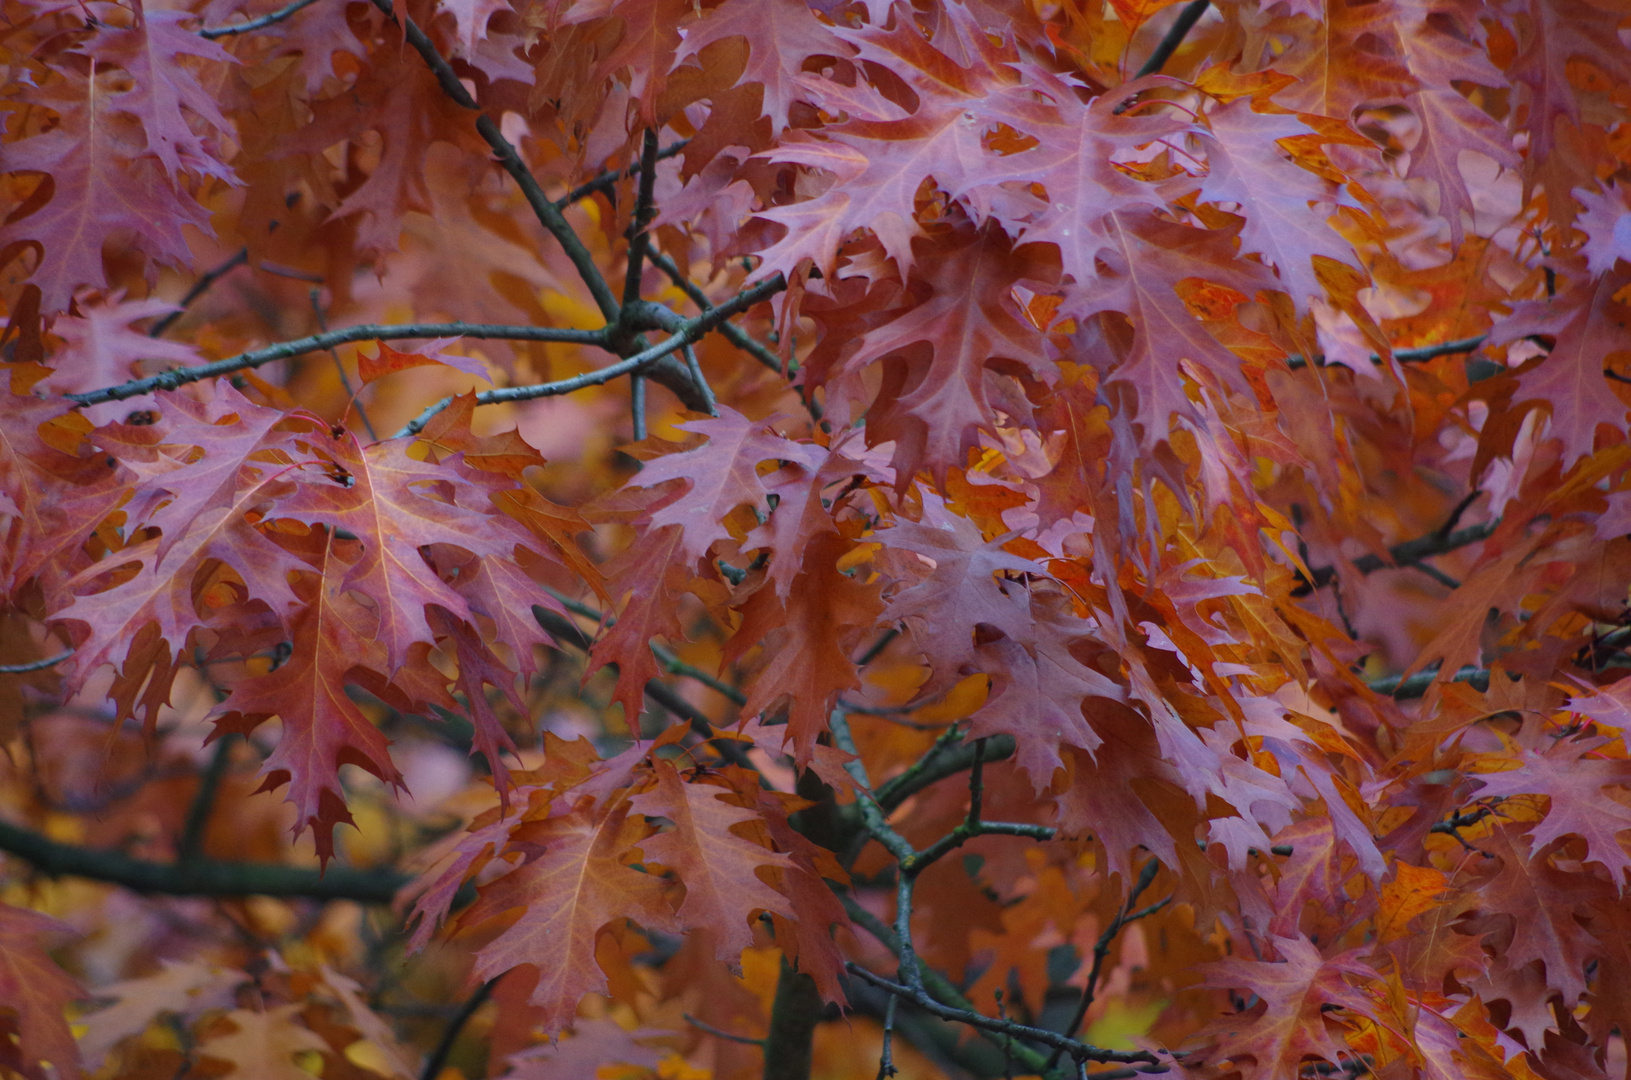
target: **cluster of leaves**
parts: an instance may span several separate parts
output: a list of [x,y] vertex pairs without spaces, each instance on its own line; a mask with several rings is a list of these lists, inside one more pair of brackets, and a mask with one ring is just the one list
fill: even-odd
[[1631,680],[1631,54],[1631,12],[1615,0],[1064,0],[294,0],[216,0],[163,11],[138,0],[3,0],[0,479],[0,850],[0,1073],[56,1076],[507,1077],[908,1075],[1599,1077],[1631,1070]]

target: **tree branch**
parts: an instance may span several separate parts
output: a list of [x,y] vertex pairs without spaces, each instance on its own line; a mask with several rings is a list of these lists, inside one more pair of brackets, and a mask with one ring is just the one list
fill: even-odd
[[271,13],[252,19],[245,23],[213,28],[203,28],[198,31],[199,36],[211,40],[253,31],[281,22],[317,0],[295,0],[286,6]]
[[[1425,670],[1404,678],[1400,676],[1392,676],[1366,683],[1373,691],[1399,699],[1421,698],[1439,676],[1440,665],[1436,663]],[[1490,669],[1468,665],[1458,670],[1449,681],[1468,683],[1481,692],[1488,690]]]
[[226,359],[189,368],[178,368],[107,388],[63,396],[81,406],[128,399],[159,390],[172,390],[182,385],[259,366],[342,344],[371,340],[427,339],[455,336],[487,339],[558,342],[603,346],[605,332],[530,326],[454,322],[391,325],[371,324],[343,328],[253,350]]
[[[780,358],[771,350],[732,323],[727,322],[720,325],[720,332],[736,347],[748,353],[764,366],[780,374],[784,368]],[[648,258],[704,313],[712,309],[711,302],[704,292],[679,271],[678,266],[666,255],[656,251],[649,251]]]
[[[991,1018],[970,1009],[960,1009],[942,1004],[922,991],[893,983],[852,962],[846,962],[846,969],[851,973],[936,1015],[988,1031],[1029,1040],[1060,1049],[1077,1061],[1159,1064],[1161,1060],[1149,1051],[1117,1051],[1093,1046],[1048,1030],[1011,1021]],[[1015,1046],[1016,1057],[1023,1048]]]
[[1179,14],[1174,22],[1150,56],[1137,72],[1134,78],[1140,78],[1159,72],[1208,8],[1209,0],[1193,0]]
[[[1449,532],[1441,530],[1389,547],[1387,559],[1377,554],[1368,554],[1352,560],[1354,567],[1364,574],[1391,567],[1400,568],[1421,564],[1428,557],[1453,551],[1488,538],[1500,524],[1497,520]],[[1312,582],[1305,582],[1294,589],[1292,595],[1302,596],[1331,582],[1336,577],[1336,567],[1311,568],[1314,578]]]
[[219,737],[209,763],[199,778],[199,786],[189,809],[178,848],[178,861],[184,865],[198,861],[203,849],[203,840],[221,783],[230,769],[233,735],[229,733]]
[[648,225],[653,215],[658,143],[656,131],[649,128],[643,132],[641,167],[635,209],[630,225],[629,244],[622,302],[621,323],[626,329],[630,313],[627,308],[640,300],[642,279],[649,242]]
[[438,1080],[461,1031],[479,1008],[489,999],[502,975],[484,983],[473,993],[449,1021],[435,1047],[425,1061],[420,1074],[420,1080]]
[[764,1059],[763,1080],[809,1080],[814,1031],[821,1018],[821,998],[812,977],[794,968],[784,957],[781,961],[780,971],[772,1007],[769,1029],[763,1044]]
[[[736,740],[715,735],[711,721],[669,686],[654,677],[643,688],[646,695],[676,717],[689,723],[696,734],[707,741],[723,759],[751,771],[759,772]],[[587,652],[591,643],[576,626],[553,612],[535,605],[532,611],[540,624],[558,640],[564,640]],[[774,785],[761,774],[760,785],[768,790],[775,790]],[[616,664],[609,664],[609,668],[616,669]],[[740,697],[740,691],[731,691]],[[657,653],[660,661],[663,654]]]
[[[886,811],[892,811],[913,794],[941,780],[958,774],[972,767],[975,755],[974,745],[947,740],[945,744],[938,743],[916,763],[897,776],[879,785],[875,794],[878,804]],[[984,762],[988,764],[1010,757],[1016,750],[1012,736],[1003,734],[990,737],[984,750]]]
[[[597,192],[613,190],[619,181],[641,174],[643,163],[635,162],[625,169],[605,171],[568,192],[565,196],[553,201],[559,211]],[[690,139],[682,139],[656,152],[656,160],[661,161],[677,155],[688,145]]]
[[[149,338],[158,338],[185,313],[189,306],[209,289],[220,279],[237,267],[248,263],[248,250],[245,246],[229,259],[201,276],[181,299],[176,309],[158,320],[148,331]],[[294,9],[304,6],[316,0],[300,0]]]
[[[1151,858],[1145,864],[1116,915],[1097,940],[1087,981],[1071,1020],[1064,1026],[1063,1033],[1073,1037],[1081,1027],[1095,999],[1098,983],[1112,944],[1124,926],[1130,922],[1154,913],[1171,901],[1172,897],[1134,913],[1131,908],[1152,882],[1160,867],[1159,859]],[[1050,1067],[1056,1064],[1063,1051],[1056,1048],[1048,1063]]]
[[372,0],[376,7],[401,25],[408,43],[418,52],[449,98],[462,107],[478,113],[476,124],[478,131],[493,150],[501,165],[518,184],[538,220],[560,244],[593,297],[606,323],[616,323],[619,313],[618,303],[589,251],[559,210],[547,197],[516,149],[502,133],[499,127],[468,92],[447,60],[412,19],[395,11],[393,0]]
[[[840,894],[840,899],[853,922],[863,928],[881,944],[898,956],[900,951],[900,942],[895,932],[880,919],[858,903],[853,897]],[[947,1005],[973,1013],[973,1006],[943,974],[929,967],[923,973],[926,992]],[[1041,1074],[1045,1072],[1045,1056],[1031,1047],[1023,1045],[1011,1046],[1011,1053],[1028,1071]],[[981,1034],[995,1045],[1004,1045],[991,1031],[982,1030]],[[931,1010],[932,1014],[942,1019],[960,1020],[961,1016],[947,1016]],[[872,985],[880,986],[875,976],[864,980]],[[907,997],[914,1004],[918,1004],[914,999]]]
[[24,674],[47,669],[69,658],[74,655],[75,649],[69,649],[55,656],[26,663],[7,665],[0,665],[0,674]]
[[[603,384],[621,376],[638,372],[666,356],[694,342],[731,316],[785,289],[785,279],[778,273],[774,278],[761,282],[707,313],[687,321],[682,329],[665,340],[613,365],[564,380],[528,386],[502,388],[476,394],[477,404],[529,400],[542,397],[563,395],[589,386]],[[453,397],[448,397],[428,408],[393,436],[398,438],[417,434],[438,413],[452,403]],[[586,332],[599,335],[602,331]]]
[[[1486,335],[1473,337],[1435,345],[1393,351],[1393,358],[1402,363],[1423,362],[1449,355],[1474,352],[1485,342]],[[1294,355],[1287,358],[1287,366],[1295,371],[1309,365],[1306,357]],[[1314,366],[1325,366],[1326,360],[1322,355],[1314,358]],[[1372,363],[1379,364],[1383,362],[1379,355],[1372,354],[1369,358]]]
[[60,843],[25,828],[0,820],[0,850],[24,859],[48,876],[72,875],[123,886],[137,892],[184,896],[266,896],[388,904],[411,878],[390,870],[368,871],[331,865],[324,871],[266,863],[235,862],[200,859],[185,863],[163,863],[133,858],[123,853]]

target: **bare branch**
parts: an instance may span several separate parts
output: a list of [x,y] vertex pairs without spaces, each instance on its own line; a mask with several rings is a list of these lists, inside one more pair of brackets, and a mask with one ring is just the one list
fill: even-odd
[[630,224],[629,245],[623,295],[622,321],[626,328],[629,314],[627,306],[640,301],[641,284],[649,242],[648,226],[653,215],[658,144],[656,132],[648,127],[643,134],[643,146],[637,198],[633,216]]
[[500,976],[486,982],[474,992],[449,1021],[436,1046],[426,1060],[420,1074],[421,1080],[436,1080],[441,1074],[459,1034],[478,1009],[489,999],[499,980]]
[[180,386],[347,343],[371,340],[428,339],[457,336],[485,339],[558,342],[593,345],[604,344],[604,332],[529,326],[455,322],[391,325],[373,324],[348,327],[254,350],[205,365],[175,369],[103,389],[64,395],[79,406],[129,399],[159,390],[173,390]]
[[498,125],[479,105],[465,88],[450,64],[413,20],[395,11],[393,0],[373,0],[375,6],[402,26],[408,42],[421,56],[451,100],[463,107],[478,113],[477,130],[494,151],[500,163],[520,187],[536,217],[560,244],[593,297],[604,319],[609,323],[617,322],[619,314],[618,303],[589,251],[559,210],[546,195],[515,147],[502,133]]
[[[767,368],[780,374],[783,368],[781,360],[775,353],[733,324],[727,322],[720,326],[720,331],[734,346],[747,352]],[[711,302],[704,292],[680,271],[677,265],[666,255],[656,251],[650,251],[647,258],[671,279],[703,313],[712,309]]]
[[1135,74],[1136,79],[1160,72],[1193,27],[1207,9],[1210,0],[1193,0],[1179,14],[1175,21],[1146,61]]
[[70,649],[55,656],[26,663],[9,665],[0,665],[0,674],[24,674],[47,669],[69,658],[74,655],[75,649]]
[[[1145,864],[1116,915],[1096,942],[1088,978],[1077,1007],[1071,1019],[1062,1030],[1065,1035],[1073,1036],[1080,1029],[1095,998],[1103,967],[1115,939],[1128,923],[1154,913],[1171,901],[1172,896],[1133,914],[1132,907],[1152,882],[1160,866],[1159,860],[1151,857]],[[1050,1067],[1059,1061],[1062,1050],[1056,1049],[1048,1063]]]
[[188,811],[178,849],[178,860],[185,865],[197,861],[202,852],[204,835],[222,782],[230,768],[234,736],[229,732],[218,739],[211,760],[199,778],[199,785]]
[[[553,204],[562,211],[568,206],[597,192],[613,190],[619,181],[641,174],[642,162],[636,162],[622,170],[608,170],[573,189]],[[656,152],[656,160],[661,161],[679,154],[689,143],[690,139],[682,139]]]
[[688,1023],[702,1031],[715,1037],[731,1042],[763,1048],[765,1040],[730,1033],[705,1022],[687,1012],[682,1012],[682,1018]]
[[821,997],[811,976],[796,969],[784,956],[781,961],[778,980],[772,1004],[769,1028],[763,1044],[764,1057],[763,1080],[806,1080],[810,1077],[813,1034],[821,1018]]
[[[876,795],[877,801],[886,811],[893,810],[913,794],[938,781],[958,774],[972,767],[974,756],[973,744],[959,744],[955,735],[949,732],[924,757],[900,774],[879,785]],[[999,735],[988,738],[983,758],[987,764],[1010,757],[1016,747],[1011,735]]]
[[[1393,358],[1401,363],[1424,362],[1444,356],[1475,352],[1484,342],[1487,336],[1478,336],[1434,345],[1393,351]],[[1294,355],[1287,359],[1287,366],[1295,370],[1308,366],[1308,358]],[[1315,366],[1326,366],[1325,356],[1317,356],[1314,360]],[[1379,355],[1372,354],[1369,358],[1372,363],[1379,364],[1383,362]]]
[[121,852],[95,849],[56,842],[40,834],[0,820],[0,850],[24,859],[48,876],[72,875],[123,886],[137,892],[187,896],[266,896],[388,904],[411,878],[390,870],[364,871],[330,864],[324,871],[269,863],[250,863],[198,859],[183,863],[162,863],[133,858]]
[[1076,1061],[1159,1064],[1161,1060],[1148,1051],[1116,1051],[1093,1046],[1048,1030],[1005,1020],[991,1018],[970,1009],[959,1009],[944,1005],[921,991],[889,981],[850,961],[845,967],[849,972],[942,1018],[954,1020],[989,1031],[1042,1043],[1062,1050]]
[[[1368,686],[1377,693],[1400,699],[1417,698],[1423,696],[1439,675],[1440,665],[1436,663],[1425,670],[1414,674],[1407,678],[1393,676],[1368,682]],[[1478,691],[1487,691],[1490,677],[1490,669],[1468,665],[1458,670],[1449,681],[1470,683]]]
[[[898,956],[900,951],[900,939],[889,926],[850,896],[840,894],[840,899],[853,922],[864,929],[885,947]],[[940,1002],[958,1009],[973,1012],[972,1004],[942,973],[931,967],[923,971],[925,990]],[[1028,1045],[1012,1046],[1011,1052],[1030,1073],[1044,1073],[1045,1056]],[[999,1047],[1004,1044],[991,1031],[981,1031],[982,1035]],[[942,1019],[961,1019],[941,1016]]]
[[[685,323],[681,330],[663,341],[608,367],[556,382],[483,391],[475,396],[478,404],[518,401],[567,394],[588,386],[599,385],[625,375],[636,373],[666,356],[701,338],[710,330],[738,312],[748,308],[785,288],[785,279],[779,274],[737,295],[725,304]],[[451,396],[431,406],[392,437],[403,437],[417,434],[438,413],[453,402]],[[599,344],[602,331],[581,332],[596,336]]]
[[315,2],[317,0],[293,0],[293,2],[271,13],[250,20],[242,24],[211,28],[199,29],[198,34],[205,39],[212,40],[258,30],[282,21]]
[[[1484,540],[1494,533],[1499,524],[1497,520],[1449,532],[1440,529],[1426,535],[1390,547],[1386,558],[1376,554],[1367,554],[1353,560],[1354,567],[1364,574],[1391,567],[1420,566],[1424,559],[1456,550]],[[1337,576],[1335,567],[1312,568],[1314,580],[1298,586],[1292,595],[1300,596],[1330,583]]]
[[[148,332],[150,339],[159,337],[184,314],[189,306],[209,289],[220,279],[237,267],[248,263],[248,250],[245,246],[223,263],[202,275],[181,299],[176,309],[155,322]],[[298,6],[303,6],[316,0],[303,0]]]

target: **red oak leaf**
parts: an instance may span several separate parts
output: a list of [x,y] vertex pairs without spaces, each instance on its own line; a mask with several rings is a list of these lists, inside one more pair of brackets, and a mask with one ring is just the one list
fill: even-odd
[[752,923],[759,912],[771,912],[791,918],[795,914],[789,900],[767,884],[758,874],[759,867],[792,868],[792,860],[735,830],[761,821],[756,811],[725,801],[736,795],[735,789],[698,779],[686,783],[671,764],[660,760],[655,767],[657,786],[631,800],[633,811],[672,822],[673,829],[656,834],[640,844],[646,861],[658,863],[673,871],[686,888],[685,897],[675,916],[686,929],[711,929],[717,957],[736,967],[741,952],[753,943]]
[[529,1001],[542,1010],[540,1026],[551,1035],[573,1024],[578,1002],[586,993],[604,992],[608,983],[596,964],[595,949],[600,932],[612,921],[629,918],[652,930],[674,932],[681,928],[668,903],[662,878],[629,867],[630,852],[645,836],[643,823],[628,816],[626,802],[607,808],[586,807],[518,827],[513,837],[539,848],[540,854],[481,890],[479,899],[459,920],[470,927],[521,908],[521,916],[476,954],[475,976],[485,980],[524,963],[539,969],[538,981]]
[[69,1004],[85,996],[79,984],[48,956],[46,942],[73,934],[70,928],[56,920],[33,911],[0,903],[0,1018],[9,1012],[15,1017],[17,1044],[14,1059],[26,1076],[36,1080],[55,1075],[73,1080],[80,1075],[80,1055],[66,1013]]

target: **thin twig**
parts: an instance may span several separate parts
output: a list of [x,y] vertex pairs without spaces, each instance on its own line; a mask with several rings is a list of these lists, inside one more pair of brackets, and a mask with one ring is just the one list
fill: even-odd
[[[849,895],[840,895],[840,899],[853,923],[861,927],[892,953],[899,955],[900,942],[894,931],[879,918]],[[923,971],[925,990],[944,1005],[973,1012],[972,1003],[939,971],[931,967]],[[1013,1047],[1014,1055],[1027,1070],[1034,1073],[1042,1073],[1045,1062],[1044,1055],[1029,1046],[1021,1045]],[[980,1031],[992,1044],[1000,1048],[1003,1044],[994,1032]]]
[[619,313],[618,303],[588,249],[554,204],[546,195],[515,147],[503,134],[497,123],[480,106],[465,87],[448,61],[412,19],[396,11],[393,0],[372,0],[376,7],[402,26],[407,41],[420,55],[448,97],[457,104],[478,114],[476,125],[478,132],[494,151],[501,165],[515,180],[538,220],[561,246],[595,301],[604,319],[609,323],[616,323]]
[[1137,72],[1134,78],[1141,78],[1160,71],[1207,9],[1210,0],[1193,0],[1180,13],[1150,56]]
[[[575,188],[553,203],[558,210],[563,210],[572,204],[597,192],[613,190],[618,182],[642,173],[642,164],[636,161],[625,169],[605,171]],[[656,160],[660,161],[678,155],[691,140],[682,139],[656,152]]]
[[[1422,697],[1438,677],[1441,666],[1436,663],[1408,677],[1392,676],[1367,682],[1368,687],[1379,694],[1405,699]],[[1487,691],[1490,677],[1490,669],[1467,664],[1455,673],[1450,681],[1468,683],[1481,692]]]
[[843,709],[835,709],[828,720],[834,746],[850,755],[844,766],[856,783],[858,805],[866,831],[892,854],[903,869],[896,883],[896,920],[895,933],[898,943],[899,975],[914,992],[922,992],[923,978],[912,941],[910,926],[916,875],[907,871],[917,857],[917,852],[905,838],[888,824],[885,812],[875,800],[866,768],[858,752]]
[[231,765],[233,735],[229,732],[218,739],[210,761],[199,777],[199,786],[190,806],[178,847],[177,858],[182,864],[196,861],[202,853],[204,837],[220,786]]
[[[703,398],[707,406],[707,413],[711,416],[718,416],[717,399],[710,385],[704,376],[693,346],[687,345],[680,350],[687,369],[699,393]],[[727,322],[722,326],[730,326]]]
[[[663,341],[613,365],[556,382],[483,391],[475,395],[477,404],[517,401],[567,394],[592,385],[599,385],[625,375],[635,373],[699,338],[731,316],[785,289],[785,279],[778,273],[774,278],[763,281],[709,312],[686,322],[684,328]],[[392,437],[403,437],[417,434],[438,413],[452,403],[453,397],[449,397],[431,406]]]
[[649,245],[648,226],[653,215],[658,143],[656,131],[648,128],[644,131],[640,174],[635,209],[630,225],[629,244],[622,303],[625,324],[628,316],[627,306],[639,302],[646,255]]
[[1048,1030],[1010,1021],[990,1018],[971,1009],[959,1009],[944,1005],[920,990],[891,982],[852,962],[846,962],[846,968],[850,973],[935,1015],[997,1033],[1030,1040],[1061,1049],[1075,1060],[1126,1063],[1159,1064],[1160,1059],[1148,1051],[1119,1051],[1093,1046]]
[[[668,674],[692,679],[703,684],[739,706],[746,704],[746,695],[739,689],[678,658],[673,652],[653,641],[648,646]],[[547,591],[570,612],[603,625],[608,629],[615,627],[618,619],[546,586]]]
[[172,390],[186,384],[329,348],[334,345],[373,340],[426,339],[459,336],[481,339],[557,342],[600,346],[605,342],[604,332],[532,326],[453,322],[390,325],[372,324],[347,327],[257,349],[205,365],[174,369],[110,387],[63,396],[81,406],[123,400],[162,390]]
[[449,1021],[436,1046],[426,1060],[420,1074],[420,1080],[436,1080],[441,1074],[451,1051],[461,1031],[478,1009],[488,1000],[501,976],[486,982],[474,992],[461,1008]]
[[[332,345],[326,350],[330,356],[348,402],[355,406],[358,414],[363,423],[371,442],[378,442],[378,435],[364,406],[353,389],[347,372],[336,351]],[[329,328],[326,317],[321,305],[321,287],[313,286],[309,291],[309,300],[320,331],[327,332]]]
[[[780,374],[784,368],[780,358],[771,350],[735,325],[727,322],[720,326],[720,331],[732,345],[747,352],[764,366]],[[705,293],[680,271],[677,265],[666,255],[653,250],[648,252],[647,258],[670,278],[702,312],[709,311],[713,305]]]
[[893,1062],[893,1041],[899,998],[890,994],[885,1011],[882,1045],[877,1076],[877,1080],[886,1080],[897,1075],[898,1071]]
[[[240,248],[238,252],[222,264],[202,275],[179,301],[177,308],[157,321],[148,331],[149,338],[158,338],[183,315],[189,306],[219,280],[238,266],[246,264],[248,260],[248,248]],[[316,0],[302,0],[297,6],[303,6]]]
[[[630,324],[638,329],[654,328],[670,332],[682,329],[687,320],[682,316],[659,304],[637,300],[624,306],[624,313],[630,316]],[[688,344],[681,351],[686,371],[707,413],[712,416],[718,416],[716,396],[703,374],[692,347]],[[736,329],[728,320],[715,328],[723,333]],[[647,257],[655,262],[658,256],[653,250]],[[704,313],[713,309],[705,306]]]
[[240,34],[257,30],[284,20],[317,0],[293,0],[295,1],[274,12],[252,19],[245,23],[227,26],[199,29],[198,35],[209,40]]
[[647,436],[647,406],[646,379],[636,372],[631,378],[630,390],[632,422],[632,436],[634,442],[642,442]]
[[[1074,1037],[1082,1025],[1090,1008],[1094,1002],[1103,967],[1115,938],[1128,923],[1154,913],[1171,901],[1172,896],[1136,913],[1131,913],[1132,906],[1152,882],[1160,866],[1159,859],[1150,858],[1145,864],[1117,913],[1096,942],[1088,978],[1072,1018],[1063,1029],[1064,1034]],[[1050,1068],[1057,1063],[1062,1051],[1056,1049],[1048,1063]]]
[[727,1041],[763,1048],[765,1040],[761,1038],[753,1038],[734,1034],[723,1030],[697,1018],[688,1012],[682,1012],[682,1018],[688,1023],[706,1033]]
[[[1403,568],[1420,564],[1428,557],[1451,552],[1486,539],[1495,532],[1500,524],[1499,519],[1446,533],[1441,529],[1390,547],[1386,557],[1376,554],[1366,554],[1353,560],[1353,566],[1364,575],[1389,567]],[[1333,581],[1337,572],[1334,566],[1312,568],[1313,580],[1299,585],[1293,592],[1294,597],[1304,595]]]
[[899,627],[892,627],[884,632],[865,652],[855,659],[855,666],[862,669],[874,660],[901,632]]
[[[672,688],[654,677],[648,681],[643,689],[647,697],[679,719],[683,720],[726,761],[752,771],[759,772],[737,740],[715,735],[713,726],[708,717],[689,703]],[[535,606],[534,613],[540,624],[559,641],[565,641],[587,652],[591,643],[574,624],[551,611]],[[760,772],[760,786],[767,790],[775,790],[774,784]],[[740,692],[730,687],[728,696],[741,697]],[[659,660],[663,659],[663,653],[657,653]],[[615,671],[615,663],[607,666]]]
[[[958,774],[972,767],[974,753],[972,744],[957,744],[954,736],[940,741],[916,763],[900,774],[879,785],[875,794],[878,802],[886,811],[892,810],[913,794],[941,780]],[[988,764],[1011,756],[1016,751],[1013,736],[1004,734],[989,737],[983,760]]]
[[[1424,362],[1444,356],[1474,352],[1485,342],[1486,335],[1479,336],[1433,345],[1393,351],[1393,358],[1401,363]],[[1287,358],[1287,366],[1294,370],[1308,366],[1308,359],[1298,354]],[[1324,356],[1315,356],[1314,366],[1325,366],[1326,360]],[[1383,358],[1373,353],[1368,359],[1375,364],[1382,364]]]
[[75,653],[75,649],[69,649],[55,656],[22,664],[0,665],[0,675],[9,674],[24,674],[44,670],[72,657]]

